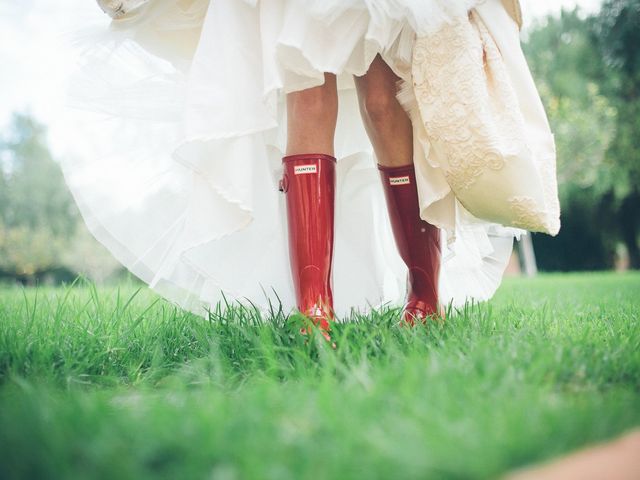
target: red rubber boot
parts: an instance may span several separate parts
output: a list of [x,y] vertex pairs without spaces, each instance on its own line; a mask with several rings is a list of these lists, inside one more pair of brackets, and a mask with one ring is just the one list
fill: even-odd
[[280,190],[286,194],[289,240],[290,262],[298,309],[303,314],[311,318],[314,324],[318,326],[327,340],[330,340],[328,333],[333,317],[332,278],[331,274],[332,266],[334,234],[334,211],[336,180],[335,170],[336,158],[322,154],[287,155],[283,160],[284,173],[280,183]]
[[386,167],[378,165],[384,189],[391,224],[398,250],[408,269],[408,287],[407,300],[403,310],[402,317],[407,324],[414,325],[416,320],[424,323],[429,318],[435,318],[443,315],[438,303],[438,282],[441,258],[440,241],[440,229],[421,219],[420,214],[414,166],[412,165],[397,167]]

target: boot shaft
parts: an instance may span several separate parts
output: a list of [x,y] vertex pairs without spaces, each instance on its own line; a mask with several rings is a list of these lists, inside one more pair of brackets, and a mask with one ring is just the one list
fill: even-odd
[[414,166],[412,165],[397,167],[390,167],[378,166],[380,173],[395,241],[400,255],[408,269],[408,281],[407,304],[405,308],[405,313],[410,309],[419,310],[425,314],[430,314],[438,311],[438,282],[441,258],[440,241],[440,230],[435,226],[421,219]]
[[333,309],[332,300],[331,275],[333,254],[336,177],[335,169],[336,161],[334,157],[321,154],[289,155],[283,158],[283,176],[279,187],[286,195],[290,261],[293,280],[299,311],[312,316],[319,316]]

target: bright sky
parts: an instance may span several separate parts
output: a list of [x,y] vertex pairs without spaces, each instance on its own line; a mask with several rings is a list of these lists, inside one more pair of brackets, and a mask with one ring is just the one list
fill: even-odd
[[[26,0],[14,1],[0,0],[0,128],[5,125],[13,111],[30,111],[43,122],[51,126],[50,137],[53,149],[57,150],[72,138],[73,132],[65,131],[64,127],[57,128],[56,121],[64,110],[65,83],[66,73],[72,69],[72,55],[66,39],[75,31],[96,23],[104,25],[110,20],[99,9],[94,0]],[[526,23],[530,24],[533,19],[551,13],[558,13],[562,7],[572,8],[577,5],[589,12],[597,10],[603,0],[521,0]]]

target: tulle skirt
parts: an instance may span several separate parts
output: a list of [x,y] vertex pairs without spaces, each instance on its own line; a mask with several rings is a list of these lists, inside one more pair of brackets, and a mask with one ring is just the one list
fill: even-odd
[[[322,1],[154,0],[135,18],[116,21],[104,32],[90,30],[79,40],[79,68],[71,80],[71,104],[79,141],[70,147],[62,165],[68,184],[91,232],[122,264],[165,297],[203,316],[219,302],[251,305],[265,311],[282,308],[287,312],[296,307],[288,260],[284,196],[277,190],[286,139],[285,93],[322,85],[325,71],[338,75],[339,115],[336,137],[337,179],[334,273],[335,307],[338,317],[404,301],[407,273],[395,247],[371,144],[363,128],[352,77],[365,74],[376,55],[381,55],[399,77],[410,82],[412,50],[417,32],[429,31],[474,6],[474,1],[347,0]],[[442,229],[442,264],[439,286],[441,302],[459,305],[471,299],[484,300],[493,296],[512,253],[513,238],[523,231],[476,219],[457,202],[451,220],[454,229]],[[414,157],[417,166],[426,160]],[[441,187],[434,178],[433,190]]]

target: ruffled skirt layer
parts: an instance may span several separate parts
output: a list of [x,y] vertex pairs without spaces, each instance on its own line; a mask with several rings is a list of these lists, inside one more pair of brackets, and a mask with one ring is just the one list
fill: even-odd
[[[325,71],[338,74],[340,108],[336,138],[337,173],[336,234],[334,265],[335,306],[338,316],[404,300],[406,270],[395,248],[373,151],[360,119],[352,75],[363,75],[379,53],[402,79],[410,80],[412,51],[416,29],[431,30],[474,2],[351,1],[333,2],[214,0],[171,1],[157,0],[136,18],[114,22],[108,32],[87,35],[80,70],[71,82],[78,142],[71,146],[62,169],[89,228],[123,265],[167,298],[201,315],[220,301],[254,305],[263,310],[283,308],[288,313],[295,305],[288,260],[284,198],[277,188],[286,138],[284,94],[322,84]],[[460,205],[455,206],[454,230],[443,231],[443,259],[439,292],[443,303],[488,299],[498,286],[512,250],[513,237],[520,232],[475,219]],[[426,159],[414,158],[417,167]]]

